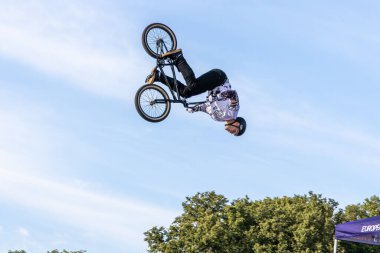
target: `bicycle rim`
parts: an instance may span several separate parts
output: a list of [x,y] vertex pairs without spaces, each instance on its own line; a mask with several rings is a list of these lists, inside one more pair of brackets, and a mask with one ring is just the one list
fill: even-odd
[[167,94],[162,92],[158,87],[152,86],[147,86],[140,90],[136,99],[138,106],[138,110],[141,116],[145,119],[152,122],[157,122],[161,121],[167,117],[169,112],[170,108],[169,102],[154,102],[158,99],[162,101],[164,100],[168,100]]
[[153,57],[156,57],[168,51],[176,49],[177,43],[175,35],[173,31],[168,27],[162,24],[156,23],[150,25],[146,27],[143,33],[143,44],[144,48],[149,55]]

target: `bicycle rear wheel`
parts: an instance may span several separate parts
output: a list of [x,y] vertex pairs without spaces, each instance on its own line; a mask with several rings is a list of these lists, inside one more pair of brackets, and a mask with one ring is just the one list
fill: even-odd
[[177,42],[176,37],[173,31],[167,26],[163,24],[159,23],[154,23],[147,26],[144,30],[142,36],[142,42],[144,50],[148,53],[151,57],[156,58],[160,55],[169,51],[177,49]]
[[136,93],[135,98],[135,106],[137,111],[142,118],[150,122],[154,122],[154,123],[162,121],[168,116],[171,108],[171,105],[169,101],[169,97],[165,90],[159,86],[148,84],[150,85],[145,85],[140,88]]

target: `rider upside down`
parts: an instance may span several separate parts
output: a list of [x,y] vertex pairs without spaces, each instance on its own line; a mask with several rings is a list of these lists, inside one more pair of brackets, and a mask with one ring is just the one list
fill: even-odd
[[[160,55],[160,59],[169,58],[173,61],[179,72],[181,72],[186,83],[185,85],[177,80],[176,81],[180,95],[185,98],[200,94],[207,91],[208,93],[206,102],[186,109],[191,113],[199,111],[209,114],[211,118],[217,121],[225,121],[225,130],[232,134],[232,135],[239,136],[243,135],[246,129],[246,123],[243,117],[237,117],[240,107],[238,95],[236,91],[231,89],[231,86],[225,73],[219,69],[213,69],[196,78],[194,73],[184,57],[181,49],[176,49]],[[169,86],[170,89],[175,90],[175,80],[157,70],[147,77],[147,83],[152,83],[157,81]],[[168,82],[167,84],[165,81],[165,77]]]

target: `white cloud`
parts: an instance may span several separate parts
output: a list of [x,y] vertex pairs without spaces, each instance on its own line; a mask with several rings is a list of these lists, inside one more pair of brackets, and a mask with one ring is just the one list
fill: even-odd
[[[242,116],[247,118],[249,123],[256,131],[260,130],[262,134],[265,134],[268,141],[277,146],[284,147],[301,152],[307,152],[316,155],[320,155],[332,158],[344,163],[360,165],[359,168],[371,166],[375,170],[380,168],[380,137],[374,133],[369,133],[362,129],[353,127],[338,116],[322,110],[315,105],[308,103],[290,92],[284,94],[284,98],[277,98],[265,89],[266,85],[260,82],[249,80],[241,76],[238,83],[243,87],[239,91],[239,96],[244,104],[242,107]],[[299,105],[296,109],[289,104],[295,104]]]
[[24,237],[28,237],[29,236],[29,232],[26,228],[20,227],[19,230],[19,234]]
[[[29,106],[29,113],[34,116],[29,118],[20,110],[7,111],[0,110],[0,116],[2,120],[0,126],[0,198],[8,203],[14,203],[22,207],[43,213],[48,218],[79,228],[87,234],[99,239],[104,237],[119,244],[135,244],[139,246],[143,244],[143,232],[156,224],[167,224],[176,216],[175,212],[124,196],[118,196],[114,193],[101,193],[90,188],[90,184],[79,180],[57,181],[45,175],[53,174],[54,168],[44,168],[52,165],[48,158],[50,153],[54,151],[49,141],[50,132],[46,130],[37,128],[47,120],[40,117],[41,112]],[[23,236],[29,236],[28,230],[20,227],[19,234]]]
[[[61,174],[54,166],[57,162],[54,158],[59,148],[57,143],[69,144],[78,147],[76,141],[71,138],[67,139],[67,134],[63,129],[53,128],[52,122],[59,117],[54,111],[31,104],[26,101],[20,101],[8,92],[9,98],[1,92],[0,103],[0,198],[3,203],[13,203],[21,207],[40,213],[49,220],[54,220],[82,230],[87,235],[99,240],[105,239],[113,242],[117,245],[135,245],[141,248],[143,244],[143,232],[155,225],[168,224],[176,215],[175,211],[163,208],[123,195],[119,192],[111,192],[112,187],[106,187],[100,190],[95,189],[92,182],[85,182],[81,179],[63,178],[56,173]],[[25,237],[29,234],[28,230],[20,228],[19,233]],[[10,98],[14,103],[9,103]]]
[[[150,70],[147,65],[141,58],[138,52],[143,50],[136,50],[134,45],[139,43],[130,39],[136,36],[130,36],[131,30],[127,28],[130,21],[123,18],[118,18],[95,9],[92,5],[82,5],[73,1],[61,6],[57,6],[52,3],[48,4],[43,1],[34,1],[34,3],[17,2],[5,3],[0,4],[0,54],[9,58],[31,66],[38,70],[67,80],[79,87],[97,94],[122,98],[128,97],[128,93],[140,84],[146,74],[144,70]],[[56,8],[60,8],[57,14]],[[122,30],[120,24],[124,25]]]
[[332,4],[327,8],[319,4],[295,5],[296,6],[272,5],[268,10],[277,19],[267,20],[280,30],[278,30],[285,39],[289,35],[288,39],[297,40],[297,43],[304,42],[319,49],[326,51],[331,55],[338,56],[353,63],[358,66],[362,66],[378,73],[377,69],[380,64],[379,58],[380,52],[378,45],[380,41],[380,35],[378,31],[379,18],[375,10],[378,8],[377,4],[367,3],[366,6],[361,3],[353,3],[343,7],[339,4]]
[[[142,233],[154,224],[166,224],[174,218],[177,213],[171,210],[168,210],[136,200],[130,198],[101,193],[82,188],[69,184],[45,178],[24,174],[14,173],[11,168],[0,168],[0,196],[4,199],[46,214],[51,218],[72,225],[97,238],[105,237],[109,240],[114,240],[121,244],[128,242],[129,245],[133,244],[140,245],[143,243],[142,238]],[[25,235],[30,234],[25,230],[20,230],[20,234]],[[12,192],[11,196],[8,192]]]
[[[9,167],[22,168],[28,164],[30,168],[35,164],[39,164],[39,166],[46,163],[44,161],[45,157],[51,155],[54,145],[49,139],[49,134],[48,127],[44,124],[46,118],[54,118],[55,114],[50,110],[26,103],[16,104],[14,100],[12,105],[8,104],[6,96],[2,93],[0,97],[1,100],[0,107],[0,166],[3,168]],[[40,171],[37,167],[33,167],[34,170]]]

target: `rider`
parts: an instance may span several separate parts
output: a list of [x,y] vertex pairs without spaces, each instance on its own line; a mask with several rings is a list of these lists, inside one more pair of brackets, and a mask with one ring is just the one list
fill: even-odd
[[[183,84],[177,80],[178,89],[179,93],[182,97],[187,98],[208,91],[207,101],[202,104],[187,108],[188,112],[192,113],[197,111],[201,111],[209,114],[215,121],[226,121],[225,130],[236,136],[242,135],[245,131],[246,127],[246,123],[244,119],[240,117],[237,117],[240,106],[239,105],[239,100],[236,90],[231,90],[231,86],[225,73],[219,69],[213,69],[196,78],[193,71],[183,56],[181,49],[169,51],[159,56],[162,59],[168,58],[172,59],[179,72],[181,72],[187,85]],[[167,83],[172,90],[175,90],[175,84],[174,79],[161,73],[157,69],[150,74],[147,78],[147,83],[153,83],[155,80],[161,82],[167,85]]]

